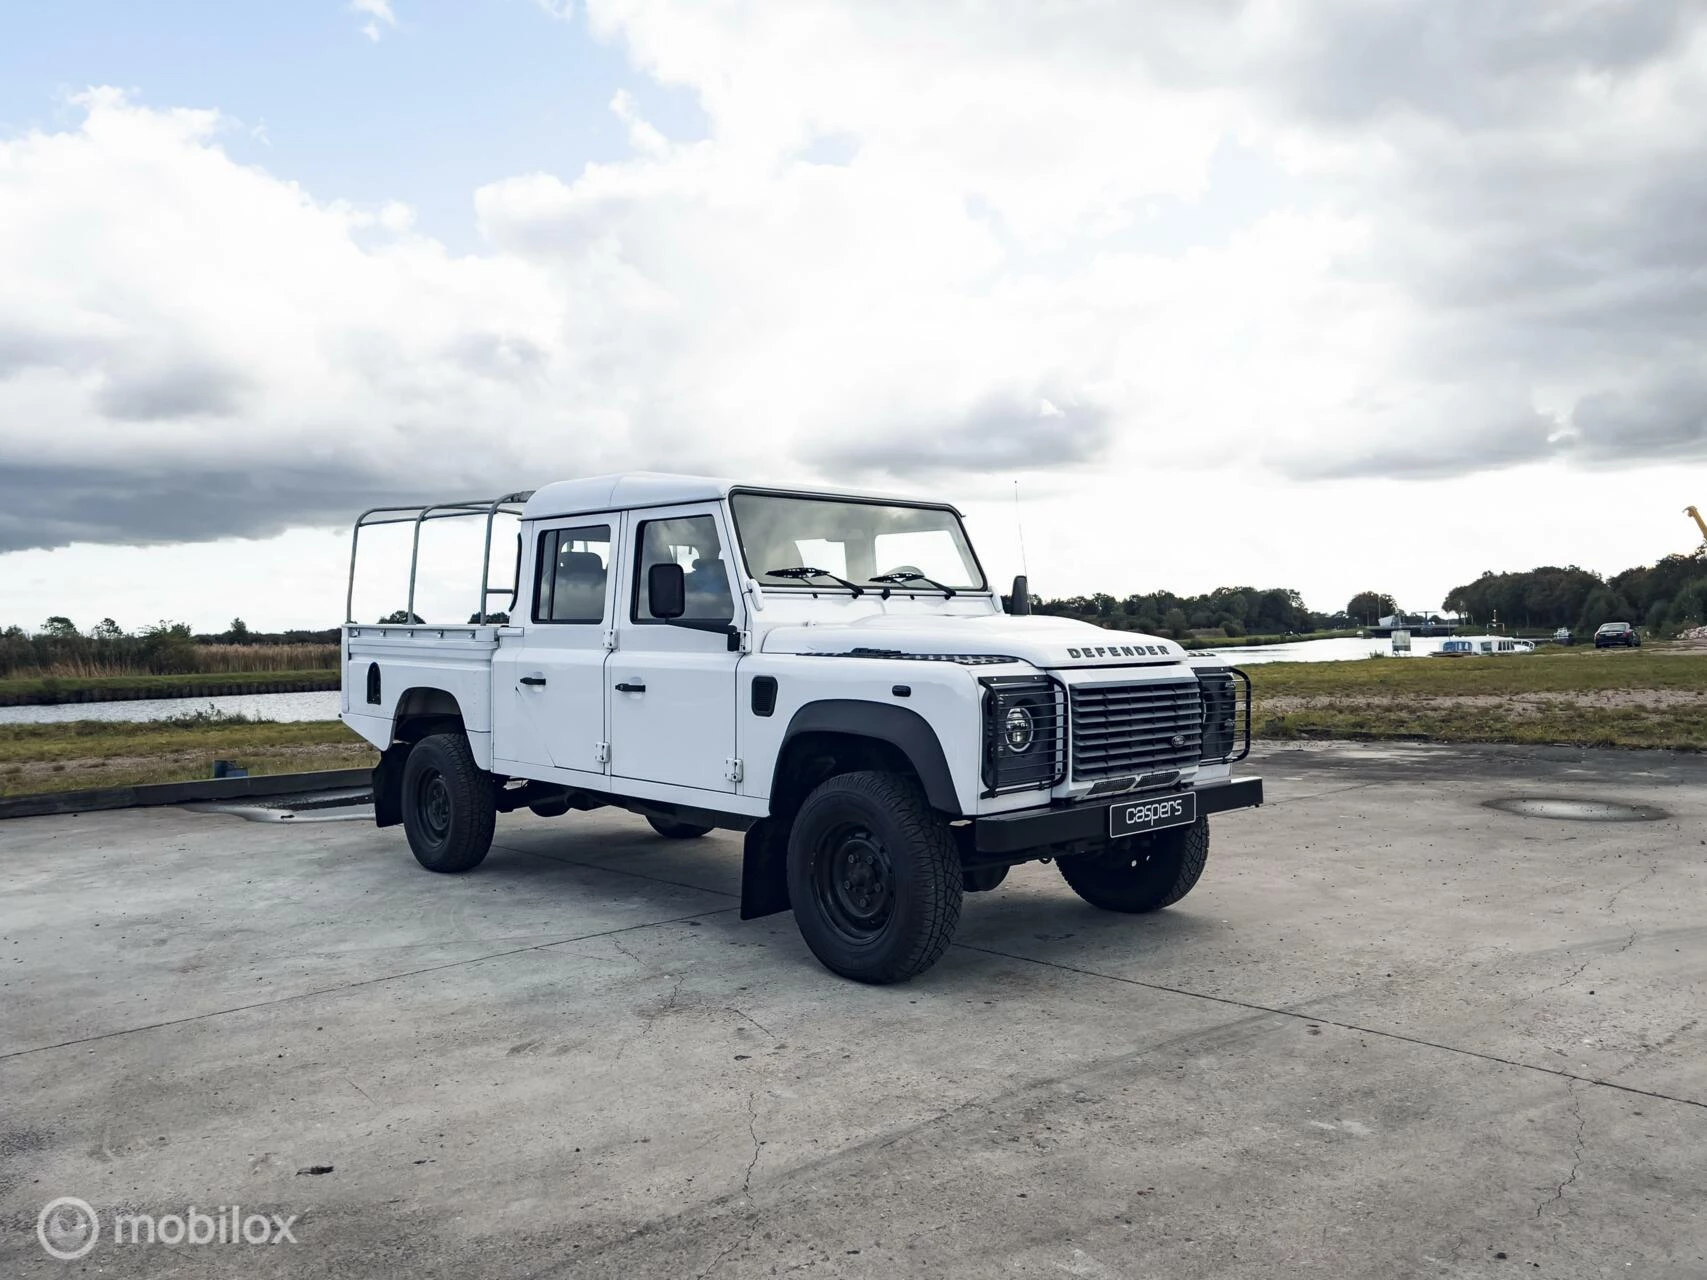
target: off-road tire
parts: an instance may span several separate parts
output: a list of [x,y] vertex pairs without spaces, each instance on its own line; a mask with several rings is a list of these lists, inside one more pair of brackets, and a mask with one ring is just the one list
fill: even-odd
[[795,817],[788,838],[787,869],[790,898],[798,927],[811,952],[831,971],[857,981],[875,984],[901,983],[931,967],[946,949],[958,923],[963,889],[959,857],[946,820],[931,808],[917,780],[904,774],[864,771],[832,776],[809,794]]
[[1105,851],[1060,858],[1057,865],[1069,886],[1084,900],[1099,909],[1127,913],[1144,913],[1167,907],[1181,900],[1197,883],[1205,867],[1209,849],[1208,819],[1200,816],[1193,824],[1111,842]]
[[704,836],[711,831],[713,827],[653,817],[647,817],[648,823],[658,835],[667,839],[677,840],[696,839]]
[[463,873],[479,865],[488,853],[493,838],[496,812],[491,777],[475,763],[466,738],[460,732],[430,735],[414,745],[405,762],[402,783],[403,824],[412,852],[424,868],[439,873]]

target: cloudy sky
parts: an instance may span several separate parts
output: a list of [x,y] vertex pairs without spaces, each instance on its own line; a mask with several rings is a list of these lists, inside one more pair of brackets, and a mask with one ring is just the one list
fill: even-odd
[[1033,587],[1047,594],[1289,584],[1324,609],[1369,586],[1421,609],[1482,570],[1571,562],[1609,572],[1696,544],[1680,508],[1707,495],[1707,9],[1681,0],[1180,0],[1179,4],[622,0],[329,0],[269,6],[72,0],[10,13],[0,45],[0,622],[187,619],[198,627],[330,625],[341,617],[349,518],[370,504],[500,492],[612,469],[702,470],[756,480],[837,482],[949,498],[963,506],[994,575],[1019,571],[1015,481]]

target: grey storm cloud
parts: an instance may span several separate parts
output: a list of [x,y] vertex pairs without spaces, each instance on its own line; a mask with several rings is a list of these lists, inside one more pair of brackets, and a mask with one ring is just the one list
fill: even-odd
[[1420,480],[1446,478],[1539,461],[1551,456],[1560,425],[1552,418],[1521,405],[1510,405],[1493,413],[1478,414],[1473,395],[1464,399],[1469,408],[1416,406],[1397,423],[1372,423],[1368,439],[1337,451],[1310,451],[1272,457],[1271,466],[1298,480],[1326,480],[1371,477]]
[[1707,456],[1707,368],[1667,370],[1624,390],[1600,392],[1581,398],[1572,413],[1575,449],[1594,458],[1615,461],[1633,455],[1652,458]]
[[306,525],[348,525],[358,511],[374,506],[444,499],[446,492],[403,482],[394,470],[268,466],[246,469],[215,465],[205,470],[92,464],[88,466],[0,466],[0,552],[67,545],[74,542],[160,544],[201,541],[230,536],[263,537]]
[[[1586,78],[1649,74],[1678,57],[1707,5],[1660,2],[1620,4],[1331,5],[1319,10],[1311,44],[1269,86],[1302,115],[1341,130],[1377,122],[1392,150],[1378,173],[1343,180],[1338,199],[1373,217],[1376,229],[1365,270],[1402,290],[1421,316],[1408,346],[1411,371],[1421,384],[1452,382],[1454,393],[1397,415],[1371,414],[1350,433],[1355,445],[1275,455],[1277,469],[1294,478],[1345,477],[1440,478],[1557,457],[1589,465],[1632,465],[1670,459],[1707,459],[1701,395],[1707,362],[1707,133],[1688,109],[1659,116],[1614,138],[1598,132],[1596,114],[1571,98]],[[1564,420],[1512,403],[1514,382],[1528,389],[1567,387],[1576,391]],[[1687,371],[1644,375],[1657,362]]]
[[1007,471],[1065,467],[1092,461],[1106,449],[1113,427],[1113,415],[1106,407],[1036,394],[1002,393],[987,396],[963,412],[935,421],[910,423],[902,430],[885,430],[853,438],[827,440],[804,454],[807,460],[835,470],[847,469],[859,474],[900,477],[965,472],[971,459],[981,471]]
[[95,398],[95,405],[106,418],[123,422],[143,422],[233,415],[241,408],[242,394],[254,385],[253,380],[237,369],[205,362],[185,362],[158,369],[129,371],[110,375]]
[[1326,124],[1361,123],[1375,117],[1408,110],[1473,129],[1514,111],[1544,111],[1561,75],[1627,72],[1673,49],[1700,6],[1692,0],[1605,3],[1601,0],[1464,0],[1429,3],[1393,3],[1382,0],[1330,0],[1310,7],[1310,19],[1283,61],[1266,67],[1271,86],[1304,116]]

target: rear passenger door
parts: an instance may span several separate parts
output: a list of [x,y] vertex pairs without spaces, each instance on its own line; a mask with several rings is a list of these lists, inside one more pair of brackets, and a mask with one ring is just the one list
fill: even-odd
[[[522,636],[501,646],[494,668],[494,702],[518,731],[511,740],[519,744],[535,744],[530,752],[556,768],[600,776],[608,773],[607,699],[604,676],[608,633],[612,627],[614,590],[613,551],[619,517],[596,514],[535,526],[531,582],[524,584],[517,611],[528,601]],[[500,737],[495,754],[503,757],[513,748]]]

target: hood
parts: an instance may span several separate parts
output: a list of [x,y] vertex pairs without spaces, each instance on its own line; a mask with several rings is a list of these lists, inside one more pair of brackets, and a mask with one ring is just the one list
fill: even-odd
[[1173,641],[1141,633],[1103,629],[1077,620],[1034,615],[918,616],[874,615],[851,622],[787,624],[767,632],[762,644],[763,653],[838,654],[858,649],[892,651],[898,654],[1009,656],[1046,669],[1099,666],[1173,663],[1184,659],[1187,653]]

